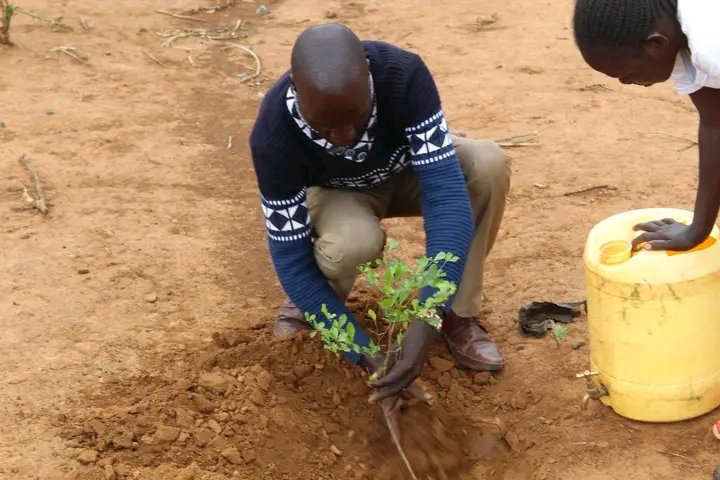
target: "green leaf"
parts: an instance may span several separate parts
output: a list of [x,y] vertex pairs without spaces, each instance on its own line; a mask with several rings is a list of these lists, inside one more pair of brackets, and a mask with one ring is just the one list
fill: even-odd
[[346,327],[346,331],[350,341],[354,341],[356,331],[355,326],[353,323],[348,323]]
[[394,240],[390,240],[387,245],[387,249],[390,251],[393,251],[399,248],[399,243],[398,241],[393,239]]
[[438,252],[440,253],[436,254],[433,260],[434,262],[438,262],[442,261],[446,259],[447,255],[445,252]]
[[568,328],[565,324],[553,323],[551,330],[553,334],[558,341],[564,341],[567,336]]
[[367,312],[368,317],[375,322],[377,321],[377,317],[376,313],[373,309],[369,309]]

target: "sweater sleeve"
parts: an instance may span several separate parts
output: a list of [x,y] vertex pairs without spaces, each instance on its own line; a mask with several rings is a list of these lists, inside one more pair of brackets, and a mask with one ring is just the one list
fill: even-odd
[[[444,270],[447,279],[459,286],[463,273],[474,230],[473,213],[463,172],[448,130],[436,86],[429,71],[420,59],[409,81],[405,102],[407,119],[405,130],[411,149],[412,163],[421,187],[421,206],[426,236],[426,253],[431,258],[440,252],[449,252],[459,257],[459,262],[446,264]],[[434,288],[427,287],[421,293],[421,299],[426,299],[434,293]],[[449,298],[448,305],[453,303]]]
[[[292,138],[283,136],[282,129],[274,128],[263,128],[261,123],[254,131],[251,137],[251,152],[261,194],[261,203],[270,253],[277,276],[288,297],[304,312],[315,315],[318,320],[326,319],[321,312],[322,304],[326,305],[329,311],[338,315],[346,314],[349,321],[355,322],[353,315],[344,303],[337,297],[320,270],[315,260],[311,236],[311,223],[307,202],[307,191],[303,181],[302,172],[292,155]],[[370,340],[365,331],[356,324],[354,343],[368,347]],[[352,352],[345,352],[344,357],[356,364],[362,355]]]

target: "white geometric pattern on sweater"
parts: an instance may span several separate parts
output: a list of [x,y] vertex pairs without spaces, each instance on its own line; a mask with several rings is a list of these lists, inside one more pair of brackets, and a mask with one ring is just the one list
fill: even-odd
[[365,189],[381,185],[406,168],[410,162],[409,147],[406,145],[398,148],[391,156],[386,167],[375,169],[363,175],[356,177],[342,177],[334,178],[328,182],[328,187],[347,189]]
[[412,162],[415,165],[427,165],[433,163],[452,157],[456,154],[448,129],[446,120],[442,111],[439,111],[427,119],[412,127],[406,129],[406,135],[408,139],[413,157]]
[[265,223],[266,231],[270,239],[283,242],[296,241],[309,237],[310,233],[310,219],[306,196],[306,189],[303,190],[291,198],[284,200],[269,200],[261,195],[261,205],[265,219]]
[[366,159],[371,149],[376,135],[377,125],[377,106],[372,75],[370,75],[368,80],[373,103],[372,112],[363,133],[357,143],[352,147],[343,147],[334,145],[323,137],[308,124],[303,117],[297,105],[297,94],[293,85],[289,85],[286,95],[286,106],[291,116],[304,135],[332,155],[339,156],[353,162],[360,163]]

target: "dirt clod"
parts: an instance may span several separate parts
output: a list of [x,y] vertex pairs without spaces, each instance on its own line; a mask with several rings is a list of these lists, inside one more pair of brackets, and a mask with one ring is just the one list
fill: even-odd
[[221,455],[230,462],[235,465],[239,465],[244,463],[244,459],[236,447],[228,447],[221,452]]
[[81,464],[90,464],[96,462],[98,458],[98,452],[94,450],[88,449],[84,449],[86,450],[81,451],[77,458]]

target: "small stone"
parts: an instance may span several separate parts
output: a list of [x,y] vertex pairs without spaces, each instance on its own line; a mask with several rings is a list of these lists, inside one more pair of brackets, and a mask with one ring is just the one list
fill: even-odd
[[183,443],[186,442],[189,437],[189,434],[186,432],[181,432],[177,440],[179,443]]
[[210,443],[215,437],[215,433],[209,430],[203,429],[202,430],[198,430],[194,432],[194,436],[197,442],[200,447],[204,447]]
[[265,399],[263,393],[259,388],[255,388],[251,393],[249,396],[250,400],[257,406],[261,406],[265,403]]
[[206,373],[201,375],[198,380],[198,385],[210,391],[222,394],[226,392],[234,380],[234,378],[221,372],[212,372],[210,373]]
[[444,388],[448,388],[451,386],[452,382],[452,377],[446,373],[443,373],[438,380],[439,385]]
[[47,115],[54,115],[55,112],[51,109],[47,109],[46,112]]
[[86,449],[79,454],[77,458],[80,463],[85,465],[97,462],[98,452],[94,450]]
[[175,419],[177,424],[183,427],[191,427],[194,423],[194,414],[189,410],[181,408],[177,408],[175,412]]
[[303,378],[308,376],[314,371],[314,367],[311,365],[298,365],[293,368],[293,371],[295,375],[299,378]]
[[492,376],[493,375],[489,372],[479,372],[474,376],[473,380],[475,385],[484,386],[490,384]]
[[256,458],[256,455],[254,451],[248,449],[244,449],[242,453],[242,457],[245,463],[249,463],[253,462]]
[[103,467],[104,480],[117,480],[117,476],[111,464],[108,464]]
[[158,295],[156,292],[152,292],[152,293],[146,295],[144,298],[147,303],[156,303],[158,299]]
[[225,412],[220,412],[213,415],[212,418],[218,422],[222,423],[227,422],[230,418],[230,414],[229,414]]
[[206,398],[206,397],[200,394],[193,394],[192,398],[196,406],[200,412],[206,414],[212,414],[216,407],[214,403]]
[[209,419],[207,422],[207,426],[217,434],[221,433],[222,432],[222,428],[220,424],[216,421],[213,419]]
[[242,456],[236,447],[228,447],[221,452],[221,456],[233,464],[236,465],[242,464],[244,461]]
[[441,357],[432,357],[430,360],[431,367],[442,373],[450,371],[454,366],[454,362],[448,360]]
[[331,445],[330,448],[331,452],[337,456],[341,456],[342,454],[340,450],[334,445]]
[[171,443],[178,439],[180,432],[180,428],[165,425],[161,425],[156,431],[154,436],[158,441],[160,443]]
[[260,5],[256,10],[256,14],[262,16],[269,15],[267,14],[271,13],[269,8],[264,5]]
[[133,444],[132,435],[130,434],[122,434],[124,435],[117,436],[112,438],[112,445],[119,449],[128,449],[132,448]]
[[86,268],[82,268],[78,270],[77,273],[81,275],[85,275],[90,273],[90,270]]
[[325,17],[329,19],[333,19],[337,18],[338,15],[336,11],[332,10],[327,10],[325,14]]
[[267,371],[263,370],[258,376],[256,380],[259,387],[261,389],[265,392],[269,390],[272,383],[273,376]]

